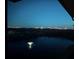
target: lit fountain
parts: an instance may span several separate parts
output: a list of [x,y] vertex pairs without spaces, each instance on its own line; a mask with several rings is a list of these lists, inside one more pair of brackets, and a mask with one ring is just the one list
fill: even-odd
[[30,49],[31,49],[34,42],[27,42],[27,44],[28,44]]

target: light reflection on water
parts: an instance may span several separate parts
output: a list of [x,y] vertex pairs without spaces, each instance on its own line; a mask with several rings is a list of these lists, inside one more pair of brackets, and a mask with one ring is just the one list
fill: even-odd
[[[67,38],[63,38],[49,37],[38,37],[37,39],[33,39],[32,42],[34,42],[33,46],[32,47],[34,51],[37,50],[39,51],[40,50],[50,50],[48,51],[52,50],[52,52],[55,48],[57,52],[58,51],[60,50],[61,51],[62,49],[62,52],[64,48],[66,48],[71,45],[75,43],[74,42],[66,39]],[[8,48],[20,51],[24,49],[26,49],[27,51],[28,47],[27,42],[29,41],[25,40],[20,40],[22,41],[14,42],[9,42],[8,44]],[[34,50],[34,49],[35,49],[36,50]]]

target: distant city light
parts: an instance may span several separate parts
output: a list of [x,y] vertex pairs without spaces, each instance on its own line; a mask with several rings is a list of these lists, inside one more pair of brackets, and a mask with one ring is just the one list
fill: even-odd
[[51,27],[47,27],[50,29],[51,29]]
[[67,27],[64,27],[64,29],[67,29]]
[[43,29],[42,25],[40,28],[41,29]]
[[38,29],[40,27],[35,27],[35,29]]
[[[47,27],[47,29],[67,29],[67,27],[66,26],[62,27],[54,26],[56,27]],[[36,29],[45,29],[45,27],[41,27],[43,26],[39,27],[33,27]]]

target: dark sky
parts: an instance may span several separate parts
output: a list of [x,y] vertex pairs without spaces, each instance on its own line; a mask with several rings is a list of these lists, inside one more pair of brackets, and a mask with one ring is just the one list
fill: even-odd
[[46,28],[49,27],[62,26],[60,27],[67,26],[69,28],[71,28],[73,24],[72,18],[70,16],[58,1],[59,0],[24,0],[20,1],[16,3],[8,2],[8,14],[7,12],[8,16],[7,14],[8,18],[8,26],[11,27],[21,27],[28,28],[31,27],[29,28],[37,27],[41,27],[41,26]]

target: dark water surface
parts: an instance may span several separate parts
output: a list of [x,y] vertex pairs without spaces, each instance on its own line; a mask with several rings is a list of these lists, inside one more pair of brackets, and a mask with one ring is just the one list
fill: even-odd
[[29,59],[34,58],[38,59],[36,57],[37,55],[40,59],[45,58],[50,59],[48,58],[52,59],[51,58],[59,59],[57,58],[62,59],[66,58],[65,57],[65,52],[66,48],[74,44],[74,42],[69,40],[65,38],[50,37],[37,37],[39,38],[32,39],[30,40],[34,43],[33,44],[31,49],[29,48],[27,42],[28,42],[26,38],[26,40],[23,39],[19,41],[9,42],[8,43],[8,56],[11,57],[15,57],[15,56],[24,58],[28,59],[27,58]]

